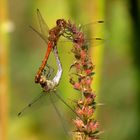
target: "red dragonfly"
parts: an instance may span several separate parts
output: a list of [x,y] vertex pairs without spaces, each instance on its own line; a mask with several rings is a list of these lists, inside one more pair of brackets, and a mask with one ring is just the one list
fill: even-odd
[[[64,33],[65,35],[67,28],[66,30],[67,22],[63,19],[58,19],[56,22],[56,26],[53,28],[49,30],[49,29],[42,16],[38,8],[37,11],[37,16],[38,18],[41,31],[42,32],[38,32],[37,30],[30,26],[33,30],[34,31],[47,43],[47,48],[45,56],[39,69],[35,77],[35,83],[40,83],[40,81],[41,75],[43,71],[45,66],[46,66],[47,62],[48,59],[51,51],[57,44],[58,40],[59,39],[61,35],[65,37],[70,40],[71,40],[71,35],[67,37],[68,36],[64,36]],[[101,43],[102,38],[94,38],[86,40],[89,42],[92,40],[94,40],[95,43],[95,40],[99,41]],[[98,21],[95,23],[103,23],[103,21]],[[83,28],[84,30],[85,25],[81,27]]]
[[66,21],[63,19],[58,19],[56,22],[56,26],[50,30],[49,29],[42,16],[41,15],[40,11],[39,10],[38,8],[37,11],[37,16],[38,18],[41,31],[41,33],[37,31],[37,30],[30,26],[47,44],[48,45],[47,48],[45,56],[39,69],[35,77],[35,83],[40,83],[40,81],[41,75],[43,71],[45,66],[46,66],[48,58],[49,58],[50,53],[53,47],[54,48],[57,44],[57,42],[59,38],[64,30],[66,25]]
[[[51,69],[54,69],[52,68],[51,67],[46,65],[41,74],[40,79],[40,83],[43,89],[43,92],[42,92],[35,98],[26,106],[18,113],[18,116],[20,116],[28,109],[34,104],[38,101],[43,97],[47,95],[46,93],[48,93],[50,97],[51,102],[59,117],[65,131],[67,133],[62,117],[59,111],[54,103],[51,92],[54,92],[54,95],[62,101],[76,116],[80,117],[70,105],[58,94],[56,92],[56,87],[59,85],[61,77],[62,77],[62,72],[63,72],[61,63],[59,58],[58,53],[56,46],[53,49],[53,51],[56,61],[58,69],[56,74],[52,80],[50,79],[49,79],[51,75]],[[49,69],[48,73],[47,71],[47,66]]]
[[[61,63],[60,62],[58,56],[57,48],[56,47],[58,40],[61,35],[65,37],[70,40],[72,39],[71,34],[69,35],[71,36],[64,36],[65,31],[68,34],[65,29],[67,29],[67,22],[63,19],[58,19],[56,22],[56,26],[50,30],[49,29],[43,18],[38,8],[37,11],[37,16],[38,18],[41,31],[42,32],[39,32],[35,29],[32,27],[31,27],[47,44],[47,48],[45,56],[39,69],[35,77],[35,82],[40,84],[46,93],[47,92],[53,91],[54,92],[56,87],[59,83],[62,73]],[[53,49],[56,59],[58,67],[58,72],[54,78],[52,79],[54,80],[48,80],[46,73],[44,75],[43,73],[45,70],[45,66],[47,65],[47,61],[51,52],[52,48]],[[40,99],[40,97],[44,96],[46,94],[42,94],[34,100],[24,108],[23,109],[22,111],[18,113],[18,116],[20,116],[25,109],[32,106],[32,104],[33,104]],[[54,94],[65,104],[79,117],[75,111],[57,94]],[[98,38],[97,39],[98,41]]]

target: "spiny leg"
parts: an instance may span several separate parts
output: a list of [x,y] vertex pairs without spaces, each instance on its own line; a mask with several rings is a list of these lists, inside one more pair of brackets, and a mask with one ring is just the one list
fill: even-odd
[[54,68],[47,64],[46,66],[47,66],[49,70],[47,76],[49,79],[50,77],[53,73],[54,72]]
[[[47,79],[49,79],[54,71],[54,68],[53,68],[47,64],[44,69],[43,71],[43,75],[45,75]],[[48,68],[48,73],[47,71]]]

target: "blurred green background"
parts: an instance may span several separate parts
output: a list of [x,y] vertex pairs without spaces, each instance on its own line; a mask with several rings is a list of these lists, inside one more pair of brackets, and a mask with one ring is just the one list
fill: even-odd
[[[0,140],[49,140],[72,139],[72,136],[65,135],[61,122],[49,100],[45,99],[25,113],[21,118],[17,117],[17,113],[41,92],[41,87],[34,83],[34,77],[41,63],[45,53],[46,45],[28,26],[31,25],[38,29],[38,23],[36,15],[36,9],[39,8],[49,27],[51,28],[55,26],[55,21],[60,18],[68,19],[77,24],[81,23],[86,24],[99,20],[103,20],[106,22],[100,28],[96,24],[92,29],[99,38],[100,34],[105,40],[101,45],[95,47],[91,47],[90,55],[91,55],[96,66],[96,74],[93,83],[93,87],[98,97],[97,102],[105,104],[102,106],[98,106],[96,112],[96,118],[99,120],[102,132],[101,139],[106,140],[140,140],[139,130],[140,132],[140,102],[139,104],[140,96],[140,65],[139,61],[140,43],[139,39],[140,33],[140,2],[137,0],[133,1],[133,0],[86,0],[39,0],[22,1],[14,0],[1,0],[0,5],[0,66]],[[73,89],[69,83],[69,78],[68,74],[69,68],[73,61],[73,57],[70,51],[73,45],[67,42],[63,43],[60,42],[58,49],[60,58],[63,66],[63,75],[59,86],[58,91],[67,102],[73,106],[70,100],[78,98],[79,94]],[[73,113],[59,101],[54,101],[62,114],[65,125],[68,129],[69,135],[72,135],[73,128],[72,119],[75,118]],[[57,68],[53,54],[51,55],[48,62],[53,67]]]

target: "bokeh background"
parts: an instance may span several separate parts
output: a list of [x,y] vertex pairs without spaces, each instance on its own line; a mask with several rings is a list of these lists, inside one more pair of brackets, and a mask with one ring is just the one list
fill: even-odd
[[[96,117],[99,121],[103,132],[100,139],[107,140],[140,140],[140,102],[140,63],[139,59],[140,47],[140,2],[137,0],[82,0],[39,0],[22,1],[16,0],[1,0],[0,3],[0,140],[49,140],[72,139],[72,137],[65,134],[60,120],[47,97],[42,100],[32,108],[28,110],[21,117],[17,117],[17,113],[42,91],[41,90],[40,86],[34,83],[34,77],[41,63],[45,53],[46,45],[29,27],[30,24],[38,29],[38,23],[36,15],[36,9],[39,8],[48,25],[50,28],[54,26],[56,20],[60,18],[69,19],[77,24],[82,23],[82,24],[93,25],[91,24],[87,24],[99,20],[103,20],[106,22],[101,26],[95,24],[91,29],[97,37],[102,37],[105,41],[95,46],[90,47],[90,53],[96,66],[96,74],[93,83],[93,87],[97,95],[97,102],[105,104],[102,106],[98,106],[96,112]],[[73,89],[69,83],[69,78],[68,73],[70,65],[73,61],[73,57],[70,51],[73,45],[68,42],[60,43],[59,54],[63,67],[63,75],[57,92],[73,107],[72,100],[81,96]],[[63,121],[70,135],[72,135],[73,125],[71,120],[74,118],[74,114],[64,105],[54,97],[55,102],[63,117]],[[48,62],[52,67],[57,68],[53,54],[51,54]]]

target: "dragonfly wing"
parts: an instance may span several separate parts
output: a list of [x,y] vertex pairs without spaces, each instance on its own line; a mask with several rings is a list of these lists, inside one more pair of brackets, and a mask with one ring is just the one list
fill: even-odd
[[47,25],[40,12],[38,8],[37,11],[37,16],[38,18],[41,31],[42,34],[47,38],[48,38],[49,29]]
[[[103,33],[103,26],[104,24],[103,23],[105,22],[101,21],[94,21],[96,22],[92,22],[84,25],[79,25],[78,30],[79,28],[79,31],[83,32],[85,37],[84,36],[85,41],[85,45],[94,47],[104,44],[105,40],[104,38],[103,40],[104,36],[102,39]],[[63,36],[60,42],[66,43],[67,42],[73,42],[73,40],[71,36]]]
[[103,33],[104,21],[94,21],[96,22],[91,22],[87,24],[81,25],[79,25],[79,29],[85,33],[85,34],[89,34],[87,33],[92,32],[94,36],[97,35],[101,34],[100,35]]
[[103,31],[104,23],[103,25],[104,21],[94,21],[96,22],[92,22],[84,25],[81,25],[80,29],[85,35],[86,42],[90,44],[90,46],[95,46],[102,45],[104,42],[104,31],[103,33],[104,29]]
[[[101,38],[95,37],[88,38],[86,35],[85,41],[85,45],[89,48],[90,47],[94,47],[102,45],[104,45],[105,42],[106,44],[106,40]],[[61,39],[58,43],[59,45],[62,44],[60,45],[65,44],[70,43],[67,45],[72,45],[72,41],[66,38]]]
[[29,27],[36,33],[47,43],[48,43],[48,37],[47,37],[35,29],[34,27],[30,26]]
[[37,102],[43,97],[46,96],[46,93],[42,92],[36,97],[26,106],[16,115],[21,116],[22,116],[25,111],[29,109]]
[[[68,135],[68,131],[65,124],[64,119],[62,115],[58,109],[55,103],[54,102],[52,95],[53,94],[49,94],[50,96],[50,100],[59,118],[63,127],[65,134]],[[54,94],[55,94],[55,93],[54,92]]]
[[90,47],[94,47],[102,45],[105,43],[105,40],[101,38],[96,37],[94,38],[95,37],[87,39],[86,40],[86,44],[88,48]]
[[74,114],[82,120],[81,116],[79,116],[76,112],[64,99],[56,92],[54,92],[54,96],[55,95],[61,100],[63,104],[65,104]]

